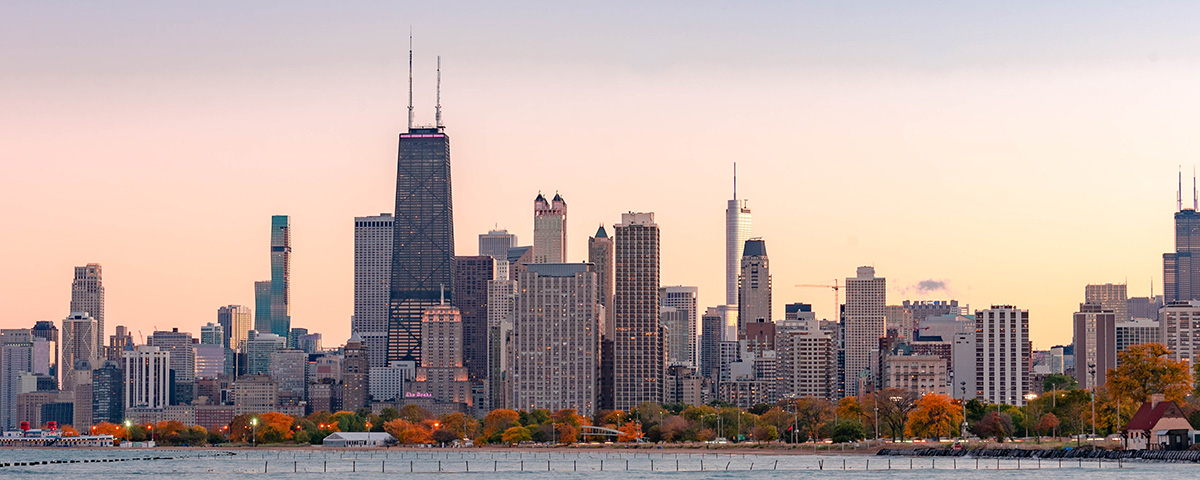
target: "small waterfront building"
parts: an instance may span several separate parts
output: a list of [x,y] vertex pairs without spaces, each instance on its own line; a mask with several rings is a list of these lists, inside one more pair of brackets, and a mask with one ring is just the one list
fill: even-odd
[[378,432],[336,432],[327,436],[323,441],[323,446],[330,447],[378,447],[395,442],[395,438],[388,433]]

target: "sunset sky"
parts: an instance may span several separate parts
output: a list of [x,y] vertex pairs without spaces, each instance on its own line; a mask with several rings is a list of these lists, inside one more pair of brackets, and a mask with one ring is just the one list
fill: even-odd
[[[574,262],[586,259],[586,237],[630,211],[654,211],[662,232],[662,284],[699,285],[702,307],[723,299],[723,214],[731,192],[731,163],[738,162],[738,192],[753,209],[754,235],[765,238],[774,280],[775,317],[786,302],[812,302],[821,318],[832,315],[830,291],[792,287],[800,283],[831,283],[868,264],[888,280],[888,301],[955,298],[974,309],[1006,303],[1029,309],[1035,349],[1071,342],[1070,318],[1089,283],[1128,282],[1132,297],[1162,292],[1161,254],[1171,249],[1177,168],[1185,169],[1185,204],[1191,205],[1191,169],[1199,157],[1200,3],[1063,3],[829,2],[825,3],[605,2],[566,8],[554,3],[497,2],[4,2],[0,16],[0,313],[0,328],[21,328],[67,316],[73,265],[101,262],[107,294],[106,336],[119,324],[148,335],[156,328],[197,332],[225,304],[253,305],[253,281],[269,279],[268,237],[271,214],[292,216],[292,325],[323,333],[327,347],[345,342],[353,303],[353,217],[393,211],[397,134],[405,127],[409,27],[414,33],[417,123],[433,122],[435,56],[442,55],[444,122],[451,137],[457,254],[476,255],[477,235],[497,225],[532,243],[532,201],[538,192],[560,192],[568,203],[569,255]],[[921,291],[922,280],[945,281],[945,291]]]

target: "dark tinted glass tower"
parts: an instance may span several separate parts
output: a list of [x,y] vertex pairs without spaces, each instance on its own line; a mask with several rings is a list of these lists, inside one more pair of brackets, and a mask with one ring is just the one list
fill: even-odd
[[394,219],[393,253],[389,301],[388,336],[388,360],[410,360],[419,362],[421,357],[420,342],[421,316],[426,309],[439,305],[443,287],[446,302],[453,305],[455,269],[449,138],[440,127],[432,128],[413,128],[399,136],[396,200]]
[[290,226],[289,217],[285,215],[277,215],[272,217],[271,233],[271,272],[270,295],[270,333],[287,337],[290,331]]

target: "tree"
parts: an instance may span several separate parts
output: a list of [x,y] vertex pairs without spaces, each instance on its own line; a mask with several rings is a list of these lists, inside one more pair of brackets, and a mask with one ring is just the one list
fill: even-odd
[[432,432],[431,437],[432,441],[437,444],[449,444],[460,438],[452,429],[440,428]]
[[923,396],[917,401],[916,406],[908,416],[907,434],[917,437],[940,439],[944,437],[953,437],[958,431],[963,419],[960,407],[947,395],[932,393]]
[[529,429],[520,426],[516,426],[507,429],[502,434],[501,439],[504,443],[511,444],[517,444],[521,442],[528,441],[532,439]]
[[873,394],[874,398],[870,405],[874,409],[877,405],[881,422],[885,425],[893,439],[898,439],[904,436],[909,413],[915,408],[919,395],[914,391],[896,388],[886,388]]
[[510,428],[515,426],[519,426],[519,414],[515,411],[507,409],[496,409],[488,413],[485,417],[483,423],[483,435],[485,438],[500,434]]
[[808,398],[801,398],[796,401],[795,410],[796,419],[795,420],[801,433],[814,440],[820,438],[820,425],[832,418],[833,409],[827,401],[822,399]]
[[866,419],[867,415],[862,406],[856,397],[846,397],[839,400],[838,404],[835,410],[838,422],[849,420],[856,420],[861,421]]
[[419,406],[414,404],[409,404],[401,408],[398,412],[398,418],[402,418],[412,423],[418,423],[424,420],[434,418],[434,417],[430,412]]
[[1167,400],[1182,404],[1185,398],[1192,390],[1192,378],[1185,361],[1176,361],[1165,357],[1171,352],[1162,344],[1149,343],[1130,346],[1118,354],[1119,359],[1118,368],[1108,370],[1106,388],[1115,395],[1139,403],[1147,401],[1151,394],[1163,394]]
[[579,431],[576,427],[570,424],[557,424],[555,430],[557,434],[556,442],[563,444],[573,444],[578,441]]
[[641,424],[636,422],[628,422],[617,429],[621,432],[618,436],[617,440],[620,442],[627,442],[636,441],[642,437],[643,433],[641,429]]
[[64,437],[75,437],[80,435],[77,429],[71,425],[65,425],[61,427],[61,435]]
[[1044,414],[1038,422],[1036,430],[1041,435],[1053,435],[1057,436],[1057,429],[1060,423],[1058,418],[1053,412]]
[[443,416],[440,420],[441,428],[452,431],[459,438],[474,438],[479,427],[479,422],[472,417],[460,412],[455,412]]
[[400,417],[399,411],[396,409],[391,407],[387,407],[382,409],[379,416],[380,423],[382,424]]
[[278,443],[292,438],[293,432],[292,426],[295,420],[294,418],[285,414],[277,412],[268,412],[258,416],[258,427],[259,441],[263,443]]
[[396,439],[398,443],[405,445],[428,443],[433,441],[431,429],[425,423],[414,423],[402,418],[397,418],[384,424],[384,430]]
[[1059,390],[1073,390],[1078,388],[1076,379],[1073,377],[1061,374],[1049,374],[1043,381],[1043,392],[1049,392]]
[[664,419],[660,426],[661,433],[664,440],[669,441],[679,440],[681,436],[688,427],[688,422],[681,416],[673,415]]
[[856,420],[851,420],[847,421],[839,421],[832,431],[832,441],[836,443],[843,443],[856,441],[864,439],[866,435],[863,424]]
[[778,439],[778,429],[773,425],[758,425],[750,429],[751,438],[755,441],[762,441],[769,442]]
[[128,434],[124,426],[108,422],[100,422],[100,423],[92,427],[93,435],[113,435],[115,438],[124,439],[128,438]]
[[975,424],[974,428],[975,434],[982,438],[995,437],[998,442],[1003,442],[1005,438],[1011,437],[1013,426],[1011,417],[1007,414],[994,411],[988,411],[980,421]]

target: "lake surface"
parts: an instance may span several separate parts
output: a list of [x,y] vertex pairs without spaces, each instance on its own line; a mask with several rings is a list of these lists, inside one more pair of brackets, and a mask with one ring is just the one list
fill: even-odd
[[[0,463],[71,460],[123,460],[112,462],[12,466],[0,468],[0,478],[86,478],[93,475],[106,479],[142,479],[169,476],[180,479],[247,478],[276,477],[312,479],[333,478],[381,479],[402,476],[444,479],[519,478],[532,480],[553,479],[626,480],[658,478],[699,479],[845,478],[952,479],[967,474],[972,478],[993,479],[1053,475],[1058,480],[1099,478],[1153,480],[1195,478],[1200,469],[1197,464],[1107,461],[1045,460],[1007,460],[959,458],[920,458],[868,456],[671,453],[624,453],[593,451],[550,453],[519,449],[508,451],[448,450],[410,451],[331,451],[312,448],[289,450],[194,450],[162,448],[149,450],[49,449],[0,449]],[[145,457],[171,457],[145,461]]]

